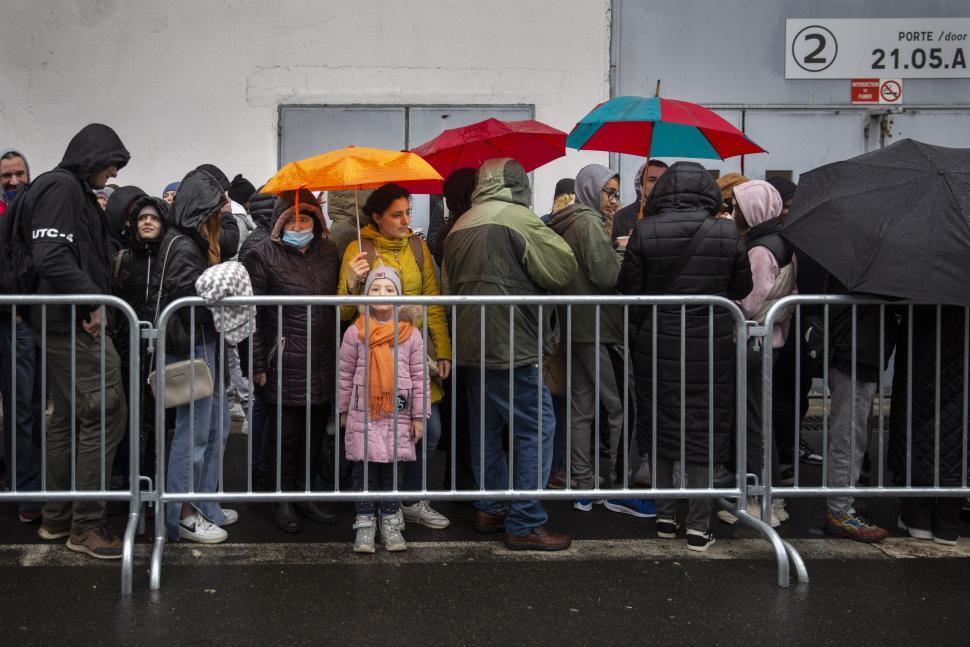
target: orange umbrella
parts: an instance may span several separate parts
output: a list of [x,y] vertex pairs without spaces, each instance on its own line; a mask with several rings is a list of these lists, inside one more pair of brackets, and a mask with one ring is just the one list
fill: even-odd
[[[349,190],[376,188],[390,182],[396,183],[413,193],[441,193],[443,178],[431,165],[419,156],[410,152],[351,146],[313,157],[289,163],[277,172],[262,189],[266,193],[278,193],[304,188],[312,191]],[[360,246],[359,217],[358,213],[358,242]],[[298,201],[295,209],[299,213]]]

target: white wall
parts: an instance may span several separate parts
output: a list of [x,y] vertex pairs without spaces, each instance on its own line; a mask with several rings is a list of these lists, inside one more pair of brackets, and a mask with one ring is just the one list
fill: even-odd
[[[200,163],[211,161],[231,176],[239,171],[258,185],[276,171],[278,105],[283,104],[535,104],[538,119],[568,132],[579,118],[608,95],[610,2],[606,0],[493,0],[487,3],[440,0],[224,0],[218,1],[79,0],[4,1],[0,17],[0,144],[23,148],[36,174],[57,164],[70,137],[86,123],[98,121],[116,128],[133,157],[116,182],[137,185],[153,194]],[[554,183],[592,161],[606,163],[606,154],[575,153],[536,172],[536,210],[548,208]]]

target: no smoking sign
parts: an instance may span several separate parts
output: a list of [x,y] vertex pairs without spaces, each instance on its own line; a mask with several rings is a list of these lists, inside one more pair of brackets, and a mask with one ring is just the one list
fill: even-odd
[[851,103],[856,104],[901,104],[903,99],[903,79],[852,79],[851,84]]
[[881,80],[879,94],[879,104],[896,104],[901,103],[903,94],[902,89],[902,79],[888,79]]

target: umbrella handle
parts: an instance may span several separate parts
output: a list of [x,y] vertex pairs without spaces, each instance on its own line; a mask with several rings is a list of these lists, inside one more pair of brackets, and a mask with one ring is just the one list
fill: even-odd
[[358,190],[355,186],[354,192],[355,200],[355,223],[358,246],[358,255],[362,250],[362,245],[361,232],[359,218],[359,211]]

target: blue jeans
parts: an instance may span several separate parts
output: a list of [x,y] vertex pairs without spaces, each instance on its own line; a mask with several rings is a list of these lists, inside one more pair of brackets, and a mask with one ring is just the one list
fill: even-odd
[[[195,358],[206,358],[214,383],[214,395],[176,408],[175,430],[168,462],[165,487],[167,492],[189,492],[189,457],[191,452],[193,489],[196,493],[217,492],[221,459],[230,428],[230,417],[222,371],[223,360],[217,354],[217,343],[214,339],[205,345],[196,342]],[[166,508],[166,522],[170,541],[178,541],[178,526],[182,505],[171,501]],[[211,522],[218,525],[226,520],[218,501],[196,503],[192,505]],[[166,363],[189,359],[183,356],[166,355]],[[190,416],[190,408],[194,408],[194,416]]]
[[[15,483],[19,491],[36,491],[41,489],[41,472],[43,404],[41,400],[41,372],[38,368],[40,362],[39,351],[28,323],[20,321],[16,322],[16,369],[13,368],[13,336],[8,315],[0,315],[0,391],[3,395],[4,449],[7,465],[7,483]],[[41,509],[41,502],[33,501],[22,504],[21,509],[33,511]],[[16,482],[13,477],[13,439],[16,435]],[[13,415],[12,404],[16,400],[16,422]]]
[[[555,419],[550,392],[544,383],[541,388],[541,405],[539,399],[540,372],[536,366],[517,367],[513,373],[513,402],[509,402],[509,370],[485,370],[485,399],[483,404],[481,396],[482,378],[480,368],[470,365],[465,371],[469,398],[469,427],[472,467],[477,484],[489,490],[508,490],[510,478],[507,459],[502,449],[502,434],[508,423],[511,409],[514,425],[513,446],[509,449],[514,451],[514,487],[521,490],[538,489],[547,484],[551,466],[555,431]],[[547,522],[548,517],[541,503],[536,500],[506,502],[484,500],[475,503],[475,507],[490,514],[502,514],[508,507],[509,513],[505,523],[506,531],[513,535],[524,535]],[[484,473],[482,473],[482,461],[480,432],[484,411]],[[541,441],[538,432],[538,413],[541,407],[542,415]],[[541,473],[537,474],[540,463],[541,451]]]
[[440,408],[438,404],[432,404],[430,408],[430,417],[426,422],[425,431],[422,441],[416,444],[416,460],[403,462],[402,489],[408,491],[417,491],[422,489],[422,467],[425,461],[425,450],[427,454],[427,463],[432,464],[441,434],[441,423]]

